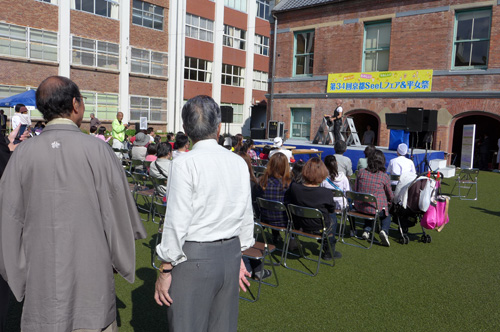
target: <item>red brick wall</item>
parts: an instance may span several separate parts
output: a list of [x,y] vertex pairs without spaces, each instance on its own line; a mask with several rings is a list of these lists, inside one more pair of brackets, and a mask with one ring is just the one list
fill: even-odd
[[166,98],[167,96],[167,87],[168,81],[160,79],[152,79],[143,77],[135,76],[130,76],[129,83],[129,95],[135,95],[155,97]]
[[130,0],[131,4],[130,7],[131,11],[130,16],[130,45],[135,47],[154,50],[164,52],[168,52],[168,24],[169,0],[148,0],[146,2],[160,6],[164,8],[164,12],[163,31],[161,31],[136,25],[132,23],[132,11],[133,9],[132,0]]
[[222,87],[221,96],[221,102],[228,103],[243,104],[244,102],[244,88],[242,88],[230,86],[223,85]]
[[213,61],[213,56],[214,44],[209,42],[202,41],[191,38],[185,38],[185,56],[202,59],[206,60]]
[[13,61],[5,59],[0,59],[0,68],[9,68],[6,70],[0,70],[0,80],[1,84],[9,85],[37,87],[46,78],[58,74],[58,66],[48,66],[48,65],[31,62],[21,61]]
[[24,26],[26,26],[54,31],[58,31],[58,6],[31,0],[0,0],[0,20],[14,24]]
[[71,10],[71,34],[81,37],[111,42],[115,43],[119,43],[120,33],[120,25],[118,20],[113,19],[81,11]]
[[254,70],[257,70],[265,72],[269,72],[269,67],[270,57],[261,55],[259,54],[255,54],[254,57]]
[[98,92],[119,93],[119,73],[114,73],[108,72],[98,71],[91,69],[89,70],[77,68],[72,68],[70,74],[71,79],[78,85],[81,90],[95,91]]
[[212,85],[211,83],[207,83],[184,80],[184,99],[187,100],[194,97],[198,95],[205,95],[212,96]]
[[222,61],[224,64],[228,64],[237,66],[245,68],[246,62],[246,52],[242,50],[236,49],[229,47],[223,47],[223,54]]
[[224,23],[230,26],[231,26],[247,31],[247,14],[244,13],[230,8],[225,6],[224,11]]
[[188,0],[186,3],[186,11],[191,14],[210,19],[213,21],[215,20],[215,2],[214,2],[207,0]]

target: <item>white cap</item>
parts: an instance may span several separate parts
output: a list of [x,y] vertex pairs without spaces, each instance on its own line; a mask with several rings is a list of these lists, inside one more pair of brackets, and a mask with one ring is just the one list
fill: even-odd
[[399,144],[397,149],[397,153],[403,156],[407,154],[408,150],[408,146],[404,143],[400,143],[402,144]]
[[274,147],[281,147],[283,143],[282,138],[280,137],[275,137],[274,140]]

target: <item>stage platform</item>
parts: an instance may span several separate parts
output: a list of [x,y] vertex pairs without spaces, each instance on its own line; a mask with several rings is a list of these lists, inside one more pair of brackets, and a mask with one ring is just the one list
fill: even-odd
[[[327,155],[333,155],[335,152],[333,145],[328,145],[312,144],[311,142],[302,140],[287,140],[284,144],[284,146],[293,146],[297,149],[316,149],[322,152],[320,157],[324,160]],[[348,146],[344,155],[351,159],[353,166],[353,171],[357,170],[356,169],[359,158],[363,158],[364,154],[363,152],[366,146]],[[425,157],[426,151],[422,149],[413,149],[413,162],[418,173],[422,173],[427,171],[427,168],[425,167],[423,162]],[[392,150],[388,150],[388,147],[383,147],[377,146],[377,149],[381,150],[384,154],[386,159],[386,168],[388,165],[390,160],[397,157],[397,152]],[[427,158],[429,162],[434,159],[444,159],[445,154],[443,151],[429,150],[427,152]],[[297,154],[293,156],[297,160],[307,161],[312,156],[308,154]],[[273,144],[273,140],[254,140],[256,145],[262,144],[269,145]],[[408,156],[410,156],[412,151],[409,149]]]

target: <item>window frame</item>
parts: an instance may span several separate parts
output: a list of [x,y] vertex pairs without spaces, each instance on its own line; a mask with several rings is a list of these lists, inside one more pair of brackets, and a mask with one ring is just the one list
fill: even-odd
[[[269,44],[270,38],[266,36],[255,34],[254,50],[254,54],[258,54],[264,56],[269,57]],[[267,38],[267,44],[266,46],[265,42]]]
[[[163,77],[168,77],[168,53],[139,48],[131,46],[130,57],[130,74],[139,74],[156,76]],[[141,68],[145,68],[143,64],[147,63],[148,72],[136,71],[133,70],[134,61],[135,63],[139,62],[138,66]],[[141,51],[141,56],[143,52],[147,52],[147,60],[143,57],[139,58],[133,54],[134,50]],[[154,61],[154,54],[160,55],[166,59],[166,63],[161,63],[157,61]],[[163,68],[162,69],[163,74],[153,73],[155,64],[158,64],[159,68]]]
[[[247,40],[246,42],[247,31],[236,27],[224,24],[223,41],[223,46],[224,46],[244,51],[246,50]],[[241,47],[236,47],[234,46],[238,43]],[[238,33],[239,37],[234,35]],[[241,46],[242,44],[243,46],[242,48]]]
[[[158,31],[164,31],[165,23],[164,25],[165,17],[165,8],[161,6],[152,4],[141,0],[133,0],[132,7],[132,24],[138,26],[151,29]],[[149,16],[147,15],[151,16],[151,27],[144,24],[145,17]],[[161,28],[155,28],[155,22],[162,22],[161,23]],[[152,12],[144,9],[145,5],[151,6]],[[141,24],[134,22],[134,18],[136,18],[139,17],[141,21]],[[136,3],[141,3],[141,8],[134,7]],[[156,13],[156,8],[160,8],[162,14]],[[155,21],[155,17],[161,17],[161,20],[157,20]],[[136,15],[139,12],[140,16]]]
[[[143,116],[146,111],[147,115],[148,122],[156,122],[167,123],[168,115],[168,109],[159,108],[153,105],[153,101],[158,101],[167,108],[167,98],[157,97],[144,96],[140,95],[129,95],[130,109],[130,121],[139,121],[141,116]],[[143,105],[135,104],[133,102],[133,98],[140,98],[147,101],[147,107],[143,107]],[[165,120],[152,119],[152,115],[156,113],[160,115],[160,118],[164,118]],[[139,118],[136,119],[132,111],[139,110]]]
[[[119,14],[119,8],[114,10],[112,10],[112,7],[115,6],[119,7],[119,0],[103,0],[106,4],[106,15],[103,15],[96,12],[96,1],[100,1],[98,0],[90,0],[93,1],[93,11],[84,10],[83,7],[83,2],[86,1],[91,1],[89,0],[73,0],[75,1],[71,1],[71,9],[74,10],[89,13],[95,15],[112,19],[118,20],[120,19]],[[80,7],[80,9],[77,9],[77,3]],[[48,1],[38,0],[39,1],[47,2]],[[112,15],[115,10],[115,14],[114,16]],[[66,0],[61,0],[64,1],[68,1]]]
[[[478,8],[456,11],[454,17],[454,30],[452,50],[451,70],[467,70],[488,69],[489,54],[491,41],[492,12],[492,7],[482,7]],[[482,11],[488,11],[490,20],[489,25],[488,38],[482,38],[466,40],[461,40],[457,42],[458,19],[458,15],[465,13],[479,12]],[[469,43],[480,42],[483,41],[488,41],[486,65],[482,65],[456,66],[455,63],[456,51],[456,47],[458,43]],[[472,53],[473,48],[471,48]],[[469,63],[471,60],[469,58]]]
[[[115,43],[72,35],[71,38],[71,50],[72,54],[71,59],[71,63],[72,65],[103,69],[105,70],[120,71],[120,45]],[[76,56],[75,52],[85,53],[93,55],[93,65],[91,66],[87,64],[79,63],[75,63],[74,60]],[[80,44],[84,41],[89,41],[93,42],[94,48],[89,48],[81,46],[75,49],[74,43],[75,38],[80,39]],[[108,60],[115,57],[116,64],[116,68],[110,67],[113,64],[109,64]],[[115,53],[108,50],[109,46],[116,46],[119,50]],[[104,56],[107,64],[108,65],[102,66],[99,65],[99,61],[103,59]],[[106,50],[100,50],[100,45],[106,46]]]
[[225,0],[224,3],[225,6],[245,13],[247,12],[247,0]]
[[[387,66],[387,70],[381,70],[384,71],[388,71],[390,63],[390,42],[392,35],[392,20],[385,20],[383,21],[369,22],[365,22],[364,27],[363,49],[362,64],[362,72],[368,71],[371,72],[378,70],[366,70],[365,66],[366,64],[366,56],[367,52],[372,52],[389,51],[389,54]],[[366,46],[367,32],[367,28],[380,26],[384,26],[386,25],[390,25],[389,47],[380,47],[367,49]],[[379,36],[377,36],[377,45],[379,40]],[[378,60],[377,65],[378,67]]]
[[[268,85],[269,73],[257,70],[254,70],[253,75],[253,83],[252,88],[255,90],[264,91],[268,91]],[[262,78],[265,77],[265,79]],[[255,86],[258,85],[258,87]],[[259,78],[256,77],[258,76]],[[260,87],[265,87],[263,88]]]
[[[186,37],[208,42],[213,43],[214,41],[214,34],[215,22],[212,20],[196,15],[188,13],[186,13]],[[208,27],[208,22],[211,22],[212,26],[212,31],[207,28],[205,28],[201,27],[201,25],[202,19],[207,21],[207,25]],[[207,36],[211,36],[211,38],[203,39],[202,40],[200,31],[205,31],[207,35]],[[193,30],[196,29],[197,31],[198,37],[194,37],[191,35],[191,31]],[[198,25],[191,24],[194,17],[198,20]],[[190,18],[190,23],[188,23],[188,15]]]
[[[233,65],[223,63],[222,65],[221,76],[221,83],[222,85],[238,87],[244,87],[245,83],[245,69],[246,68]],[[229,84],[225,83],[225,82],[229,77],[231,84]],[[239,73],[235,74],[235,70],[239,71]],[[232,84],[236,81],[235,80],[239,83],[237,84]],[[228,72],[228,69],[230,69],[230,72]]]
[[[0,45],[0,49],[4,47],[9,49],[9,53],[0,53],[0,57],[3,56],[27,59],[46,62],[51,62],[55,63],[59,62],[59,37],[57,32],[47,30],[21,26],[9,23],[0,22],[0,26],[4,27],[8,34],[4,34],[0,35],[0,39],[5,41],[6,45]],[[46,47],[54,51],[46,54],[55,54],[55,59],[47,58],[43,56],[39,57],[33,56],[33,53],[38,45],[41,45],[42,49],[41,51],[43,55]],[[41,33],[42,40],[34,40],[33,33]],[[23,34],[23,38],[12,34],[12,28]],[[47,38],[55,38],[55,44],[44,40],[44,35],[48,35]],[[14,47],[14,50],[19,50],[19,52],[12,54],[13,45],[14,42],[19,47]],[[19,53],[25,53],[22,55]]]
[[[212,68],[213,70],[213,62],[208,60],[186,56],[184,66],[184,79],[190,81],[206,83],[212,83],[213,77]],[[190,66],[193,59],[196,60],[196,67],[186,67],[186,61],[189,61]],[[205,73],[205,80],[199,80],[199,73],[201,72]],[[196,79],[194,80],[189,77],[191,77],[190,72],[196,72]],[[200,68],[200,61],[204,61],[203,68]],[[186,72],[189,73],[186,78]]]
[[[293,76],[296,77],[296,76],[303,77],[310,77],[314,75],[314,51],[315,35],[315,31],[313,28],[312,30],[308,30],[298,31],[294,32],[294,37],[293,58]],[[313,52],[309,53],[297,54],[297,36],[300,34],[307,34],[313,32],[312,36],[313,40]],[[300,57],[305,57],[304,64],[310,56],[313,62],[313,72],[309,73],[299,74],[298,75],[296,71],[297,65],[297,59],[300,55]],[[304,71],[306,70],[305,69],[310,67],[304,65]]]
[[[257,9],[256,16],[256,17],[269,21],[270,17],[270,1],[268,0],[256,0]],[[264,11],[263,17],[258,15],[260,14],[262,15],[262,11]]]

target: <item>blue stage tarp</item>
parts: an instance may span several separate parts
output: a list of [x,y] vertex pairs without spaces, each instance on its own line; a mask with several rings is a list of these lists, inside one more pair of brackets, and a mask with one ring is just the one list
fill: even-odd
[[[333,146],[327,145],[299,144],[300,142],[286,142],[284,145],[294,146],[298,149],[316,149],[322,151],[322,158],[323,162],[327,155],[333,155],[335,151]],[[353,167],[353,172],[356,171],[358,161],[360,158],[364,158],[364,150],[365,146],[359,147],[350,147],[350,145],[344,155],[351,159]],[[415,149],[413,153],[413,159],[417,173],[422,173],[428,171],[424,164],[425,150]],[[386,160],[386,168],[391,160],[397,157],[397,153],[386,148],[376,147],[384,153]],[[427,152],[427,157],[428,161],[435,159],[444,159],[444,151],[436,151],[432,150]],[[294,155],[294,159],[306,161],[312,156],[309,155]],[[272,142],[268,141],[258,141],[254,140],[256,144],[263,144],[272,145]],[[410,148],[408,158],[411,153],[411,149]]]
[[16,95],[5,98],[0,100],[0,107],[13,107],[17,104],[23,104],[26,106],[32,106],[36,107],[36,105],[35,90],[27,90],[27,91]]

